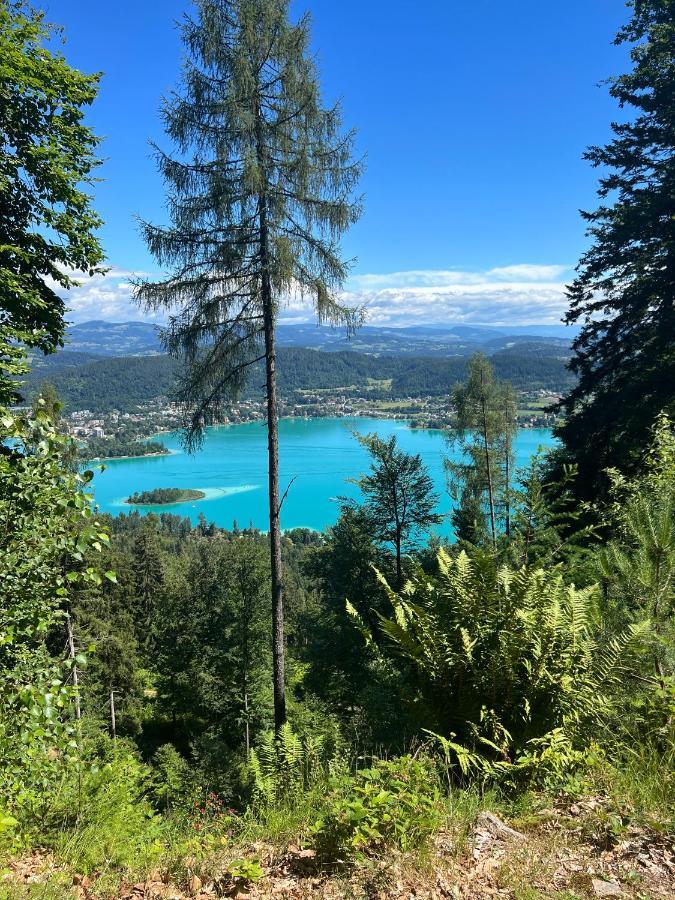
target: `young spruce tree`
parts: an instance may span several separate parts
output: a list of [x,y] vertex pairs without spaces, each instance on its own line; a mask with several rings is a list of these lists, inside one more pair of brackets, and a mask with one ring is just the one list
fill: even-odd
[[433,488],[433,482],[420,456],[407,453],[399,447],[395,436],[385,439],[374,433],[365,435],[356,435],[357,440],[369,453],[371,460],[370,472],[352,481],[362,492],[364,499],[362,508],[375,536],[381,541],[392,544],[395,552],[397,589],[403,589],[402,557],[405,546],[416,543],[422,533],[442,522],[443,516],[437,513],[439,498]]
[[561,401],[565,420],[558,433],[564,444],[561,462],[578,464],[577,494],[592,500],[605,493],[610,481],[598,475],[610,466],[629,474],[639,464],[654,421],[662,411],[673,411],[675,396],[675,120],[672,109],[675,95],[675,3],[670,0],[634,0],[632,20],[618,33],[616,44],[632,43],[632,71],[611,81],[610,93],[632,117],[612,125],[613,138],[605,147],[590,147],[585,157],[603,171],[598,192],[602,202],[596,211],[584,213],[593,243],[581,260],[576,279],[569,290],[570,306],[566,322],[583,325],[574,345],[573,371],[578,375],[578,385]]
[[187,411],[186,436],[189,447],[200,437],[205,422],[211,421],[244,384],[249,365],[264,359],[266,366],[275,713],[277,730],[285,722],[283,588],[281,551],[278,416],[276,377],[275,325],[280,306],[292,292],[310,298],[320,321],[354,324],[354,313],[339,304],[335,294],[348,270],[339,253],[338,238],[359,215],[359,204],[352,201],[361,166],[352,159],[352,134],[342,132],[339,106],[327,109],[321,105],[316,69],[309,50],[309,19],[289,22],[289,0],[196,0],[197,18],[186,18],[181,30],[187,53],[180,91],[169,96],[162,107],[166,130],[177,149],[171,156],[156,148],[159,169],[166,182],[171,223],[165,227],[143,225],[148,246],[169,277],[161,281],[138,283],[137,296],[148,308],[171,310],[164,338],[167,349],[186,363],[178,394]]

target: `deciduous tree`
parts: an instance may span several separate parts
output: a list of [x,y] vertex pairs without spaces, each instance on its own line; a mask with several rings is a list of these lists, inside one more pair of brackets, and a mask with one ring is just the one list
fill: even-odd
[[18,342],[50,353],[63,343],[65,304],[60,292],[74,286],[73,272],[95,273],[104,256],[95,232],[102,221],[93,210],[86,188],[93,185],[98,139],[84,123],[85,110],[97,96],[99,75],[86,75],[69,66],[62,54],[47,48],[46,43],[54,37],[54,29],[46,23],[42,14],[21,3],[3,3],[0,7],[0,403],[7,404],[16,399],[15,377],[26,372],[25,356]]
[[457,462],[446,460],[446,469],[449,475],[452,495],[461,502],[453,515],[453,523],[460,537],[470,540],[472,535],[479,540],[484,531],[483,506],[487,507],[487,530],[492,547],[496,549],[500,511],[505,531],[510,531],[513,460],[513,439],[517,427],[515,394],[508,383],[496,381],[491,363],[483,354],[477,353],[470,359],[468,380],[454,389],[453,400],[456,412],[456,430],[449,438],[450,445],[459,447],[463,458]]

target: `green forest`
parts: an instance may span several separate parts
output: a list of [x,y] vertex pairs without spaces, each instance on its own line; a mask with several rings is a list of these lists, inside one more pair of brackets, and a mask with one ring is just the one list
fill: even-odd
[[115,438],[97,438],[89,440],[86,449],[80,449],[80,456],[87,460],[135,457],[168,454],[168,450],[162,442],[154,440],[141,443],[137,441],[113,437]]
[[[104,360],[49,373],[66,407],[124,408],[158,393],[174,393],[186,410],[186,446],[198,447],[206,418],[264,383],[269,455],[269,531],[237,523],[227,530],[169,514],[100,516],[76,447],[59,429],[59,405],[30,359],[62,347],[75,273],[97,273],[106,263],[90,192],[98,176],[99,139],[85,122],[101,78],[69,65],[42,13],[23,3],[0,3],[0,867],[0,899],[43,900],[217,897],[488,898],[668,897],[675,892],[675,129],[675,4],[669,0],[635,0],[617,41],[632,50],[627,72],[608,82],[611,95],[631,113],[587,159],[601,168],[598,208],[585,214],[590,241],[569,290],[568,322],[580,326],[570,364],[508,352],[465,359],[404,359],[275,348],[279,297],[293,285],[307,291],[319,320],[359,326],[338,292],[347,275],[338,240],[361,214],[356,188],[361,172],[337,109],[322,106],[307,19],[292,20],[286,0],[199,0],[181,30],[185,53],[183,80],[161,113],[177,153],[157,157],[169,202],[170,226],[142,225],[164,279],[138,278],[137,299],[147,309],[180,308],[164,331],[166,356]],[[282,529],[284,499],[278,480],[278,396],[299,389],[334,388],[392,378],[392,393],[447,395],[457,421],[446,442],[463,450],[462,462],[446,462],[454,541],[431,539],[439,502],[422,459],[375,435],[361,436],[370,465],[356,480],[358,499],[339,498],[338,522],[325,533]],[[515,470],[516,387],[561,387],[559,446]]]
[[[288,400],[293,400],[298,392],[337,389],[344,393],[366,394],[375,399],[446,395],[450,387],[466,378],[468,358],[461,357],[446,359],[423,358],[379,357],[359,353],[325,352],[307,349],[281,347],[278,352],[278,383],[281,396]],[[49,364],[34,368],[26,383],[25,396],[32,402],[46,379],[55,387],[67,411],[90,410],[98,413],[135,411],[139,405],[160,397],[173,398],[176,390],[176,377],[180,364],[167,356],[125,357],[70,364],[69,353],[57,355]],[[517,350],[496,353],[490,358],[499,377],[513,383],[518,389],[562,391],[575,384],[575,378],[567,369],[565,359],[528,354]],[[239,395],[245,398],[258,399],[264,396],[262,363],[251,366],[250,378]],[[373,387],[373,382],[390,382],[388,389]]]

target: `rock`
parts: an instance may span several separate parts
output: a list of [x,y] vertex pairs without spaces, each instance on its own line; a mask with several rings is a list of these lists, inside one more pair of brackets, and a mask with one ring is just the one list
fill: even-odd
[[291,879],[281,879],[273,883],[271,890],[273,895],[276,894],[287,894],[293,891],[297,888],[297,883]]
[[622,897],[622,888],[616,883],[594,878],[592,881],[592,888],[595,896],[601,898]]
[[521,841],[526,839],[525,835],[511,828],[504,823],[496,816],[490,812],[484,811],[478,817],[476,825],[478,830],[484,831],[488,832],[491,836],[500,840],[516,840]]

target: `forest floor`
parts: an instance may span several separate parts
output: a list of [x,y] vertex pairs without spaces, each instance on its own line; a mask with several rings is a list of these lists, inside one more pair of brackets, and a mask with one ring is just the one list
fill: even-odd
[[[330,900],[420,900],[509,898],[513,900],[607,898],[675,898],[675,840],[671,829],[654,824],[624,824],[601,796],[571,803],[561,801],[507,822],[485,810],[470,822],[460,819],[439,833],[424,853],[413,856],[389,853],[386,857],[366,860],[331,872],[320,866],[313,849],[289,845],[283,851],[261,842],[236,848],[239,859],[234,860],[231,849],[207,858],[183,860],[180,871],[153,870],[140,880],[122,880],[111,890],[110,882],[95,873],[86,877],[66,868],[47,852],[37,851],[11,861],[0,876],[0,900],[105,900],[213,900],[218,897],[263,898],[326,898]],[[252,870],[246,869],[246,860],[254,861]],[[241,873],[251,872],[248,880]]]

